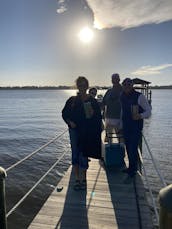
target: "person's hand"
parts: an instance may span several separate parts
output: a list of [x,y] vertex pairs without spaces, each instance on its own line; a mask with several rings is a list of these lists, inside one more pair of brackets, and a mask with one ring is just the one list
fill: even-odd
[[72,121],[69,121],[69,126],[72,128],[76,128],[76,124]]
[[141,114],[138,113],[133,115],[133,120],[140,120],[142,118]]

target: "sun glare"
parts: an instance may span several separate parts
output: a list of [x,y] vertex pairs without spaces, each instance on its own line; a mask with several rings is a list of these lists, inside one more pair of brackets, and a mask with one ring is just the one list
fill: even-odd
[[78,35],[79,38],[82,42],[87,43],[91,42],[93,38],[94,35],[92,30],[90,28],[86,27],[82,28]]

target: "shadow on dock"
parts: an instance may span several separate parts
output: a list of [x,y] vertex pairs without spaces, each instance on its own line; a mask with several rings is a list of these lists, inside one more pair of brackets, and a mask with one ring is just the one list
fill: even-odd
[[[103,163],[97,160],[91,159],[87,176],[87,191],[80,190],[76,192],[73,188],[74,180],[74,175],[71,167],[51,195],[31,224],[29,228],[36,229],[40,228],[43,229],[49,229],[53,228],[60,229],[130,229],[142,229],[140,228],[148,229],[152,228],[152,224],[151,220],[150,211],[146,202],[144,188],[140,174],[136,175],[136,184],[137,192],[135,192],[133,183],[128,184],[124,184],[123,180],[127,176],[118,170],[110,169],[105,169]],[[140,211],[138,214],[138,203]]]
[[72,169],[69,180],[69,183],[67,189],[65,201],[63,211],[61,217],[60,217],[56,226],[56,229],[77,228],[75,229],[85,228],[89,228],[88,226],[87,207],[86,200],[87,192],[83,190],[80,190],[76,191],[73,189],[74,179],[74,173]]

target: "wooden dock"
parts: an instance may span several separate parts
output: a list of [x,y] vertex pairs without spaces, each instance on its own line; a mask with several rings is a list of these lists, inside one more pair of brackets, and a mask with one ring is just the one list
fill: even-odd
[[[151,213],[146,201],[144,187],[142,182],[142,178],[138,173],[134,182],[136,183],[124,184],[123,181],[127,175],[123,173],[112,169],[110,170],[106,170],[103,164],[97,160],[91,159],[89,166],[87,177],[87,191],[79,190],[81,191],[74,191],[73,189],[74,175],[71,166],[56,188],[52,193],[30,225],[28,229],[104,229],[152,229],[153,227],[151,216]],[[136,186],[136,192],[134,191]]]

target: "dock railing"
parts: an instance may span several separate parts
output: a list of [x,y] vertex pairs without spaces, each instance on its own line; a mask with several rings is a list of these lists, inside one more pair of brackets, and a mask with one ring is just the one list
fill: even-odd
[[58,139],[60,139],[67,131],[66,129],[65,131],[60,134],[61,135],[56,136],[49,141],[45,144],[25,157],[19,161],[9,167],[5,170],[4,168],[0,167],[0,229],[7,229],[7,219],[17,208],[30,194],[40,183],[52,170],[62,159],[68,151],[64,151],[61,155],[57,160],[48,170],[32,187],[12,208],[13,209],[9,210],[6,214],[6,209],[5,190],[5,179],[7,175],[7,171],[8,172],[22,163],[33,156],[34,155],[39,152],[46,147],[57,140]]
[[5,193],[5,178],[7,175],[6,176],[6,172],[1,166],[0,168],[0,229],[6,229],[7,227],[6,212],[6,208]]
[[[5,179],[7,175],[6,172],[8,172],[34,155],[55,141],[63,136],[67,131],[66,129],[64,132],[57,136],[56,136],[49,141],[45,144],[19,161],[12,165],[8,168],[6,170],[1,167],[0,168],[0,229],[7,229],[7,219],[19,206],[30,194],[40,183],[52,170],[56,165],[60,162],[67,152],[68,151],[64,151],[58,159],[48,170],[34,185],[12,208],[13,209],[9,210],[6,214],[5,187]],[[148,175],[145,167],[144,160],[142,156],[142,147],[138,148],[140,163],[140,168],[142,168],[143,174],[143,175],[145,179],[152,202],[152,204],[155,214],[157,224],[159,225],[159,215],[156,202],[151,187],[148,177]],[[151,158],[152,162],[153,165],[158,177],[159,177],[161,184],[162,187],[168,186],[164,179],[162,174],[156,162],[144,135],[142,135],[142,144],[145,144],[147,150]]]
[[[145,179],[149,194],[150,198],[152,203],[151,203],[155,214],[156,224],[158,227],[159,223],[159,216],[158,207],[156,203],[157,196],[155,200],[153,193],[149,180],[147,172],[145,166],[144,160],[142,156],[142,147],[139,147],[138,151],[139,155],[139,159],[140,165],[142,169],[143,173],[143,175]],[[142,133],[142,142],[141,146],[143,143],[146,147],[146,149],[150,156],[152,163],[153,166],[155,170],[157,175],[159,178],[161,185],[162,188],[167,186],[167,184],[162,174],[160,169],[159,168],[151,151],[147,141],[144,135]]]

